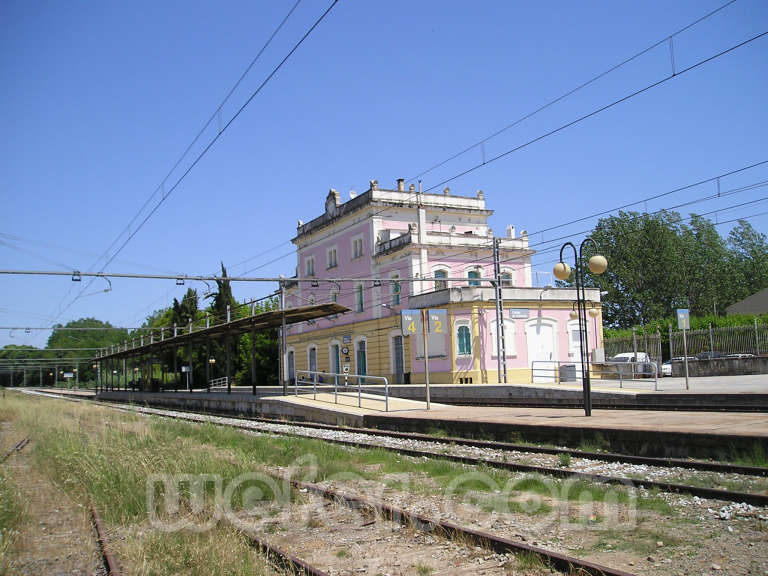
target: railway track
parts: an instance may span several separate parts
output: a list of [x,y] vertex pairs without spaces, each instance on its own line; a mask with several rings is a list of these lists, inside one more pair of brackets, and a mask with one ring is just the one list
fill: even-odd
[[[261,418],[238,418],[209,415],[194,412],[120,405],[99,402],[99,404],[115,408],[193,422],[210,422],[214,424],[249,431],[291,436],[300,435],[350,447],[386,449],[405,455],[416,457],[438,458],[474,466],[482,465],[516,472],[535,473],[560,478],[573,478],[586,481],[686,494],[703,498],[748,504],[756,506],[768,506],[768,493],[758,493],[729,490],[658,480],[582,472],[564,467],[541,466],[493,458],[452,453],[444,449],[439,452],[400,445],[394,446],[388,445],[383,441],[388,438],[445,445],[452,445],[515,452],[557,455],[563,454],[595,461],[637,464],[667,468],[673,467],[693,471],[703,471],[763,477],[768,476],[768,469],[722,463],[640,457],[579,451],[563,449],[459,438],[434,437],[428,435],[385,431],[376,429],[350,428],[319,424],[291,423]],[[381,441],[364,441],[357,439],[318,437],[310,433],[301,433],[299,429],[312,430],[326,430],[348,435],[358,434]],[[270,425],[271,429],[265,429],[259,424]]]
[[11,456],[16,453],[22,450],[29,442],[29,438],[25,438],[20,441],[9,451],[0,459],[0,464],[4,463]]
[[[722,473],[730,473],[764,477],[768,474],[768,470],[763,468],[697,461],[651,458],[598,453],[457,438],[434,437],[429,435],[394,432],[371,429],[347,428],[327,425],[299,423],[293,424],[262,418],[236,418],[170,410],[120,405],[99,402],[99,404],[119,409],[158,415],[174,419],[195,422],[209,422],[242,430],[291,436],[295,435],[316,438],[312,433],[301,433],[298,429],[315,430],[328,430],[341,434],[359,434],[380,441],[321,437],[317,439],[349,447],[386,449],[405,455],[416,457],[439,458],[473,466],[482,465],[516,472],[535,473],[560,478],[574,478],[586,481],[686,494],[703,498],[761,506],[768,506],[768,493],[754,493],[697,486],[675,482],[582,472],[564,467],[541,466],[493,458],[452,453],[444,449],[439,452],[400,445],[392,446],[385,443],[386,438],[477,448],[489,448],[493,450],[557,455],[566,454],[596,461],[638,464]],[[270,425],[270,429],[259,428],[259,424]]]
[[[379,442],[369,442],[336,438],[328,438],[299,434],[291,430],[261,429],[255,420],[204,415],[191,412],[182,412],[134,407],[130,408],[120,408],[191,422],[206,422],[247,431],[289,436],[299,435],[357,448],[384,449],[415,457],[437,458],[474,466],[485,466],[517,472],[534,473],[560,478],[568,478],[606,484],[621,485],[634,488],[656,489],[662,492],[682,493],[703,498],[761,506],[768,506],[768,493],[755,493],[704,487],[672,482],[581,472],[569,469],[534,465],[469,455],[452,454],[448,452],[387,445]],[[403,435],[391,436],[388,432],[378,431],[377,436],[383,438],[392,437],[403,438]],[[338,432],[355,433],[357,429],[333,429]],[[418,435],[419,440],[432,442],[434,438]],[[728,468],[723,464],[714,464],[718,472]],[[765,471],[760,468],[754,468],[758,476],[765,476]],[[736,466],[732,469],[745,470],[753,470],[751,467]],[[564,453],[547,449],[545,453]],[[463,445],[480,446],[473,443]],[[493,443],[495,449],[499,443]],[[594,459],[598,459],[598,455],[594,454]],[[614,461],[622,462],[617,457]]]
[[343,504],[354,509],[368,510],[386,520],[396,522],[423,532],[432,533],[444,538],[455,539],[499,553],[528,554],[539,558],[549,567],[568,574],[580,574],[598,576],[635,576],[629,572],[522,542],[498,536],[491,533],[462,526],[451,522],[435,519],[400,508],[322,486],[318,484],[276,476],[280,480],[289,482],[294,488],[316,494],[326,499]]

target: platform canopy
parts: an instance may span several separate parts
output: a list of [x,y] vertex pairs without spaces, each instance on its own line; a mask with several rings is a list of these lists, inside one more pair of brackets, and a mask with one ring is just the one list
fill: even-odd
[[337,303],[325,303],[266,312],[201,329],[173,337],[164,338],[142,346],[128,347],[96,356],[93,360],[119,359],[147,355],[168,348],[204,342],[209,340],[237,336],[259,330],[273,328],[281,326],[284,320],[287,325],[347,312],[350,309]]

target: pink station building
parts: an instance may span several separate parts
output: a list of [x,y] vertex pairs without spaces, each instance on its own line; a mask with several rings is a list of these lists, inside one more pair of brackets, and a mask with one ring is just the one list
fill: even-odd
[[[454,195],[447,187],[442,194],[421,193],[399,179],[395,190],[380,189],[374,179],[368,190],[343,202],[333,188],[327,195],[323,214],[305,223],[299,220],[295,239],[297,262],[296,276],[285,282],[285,307],[335,301],[351,309],[347,313],[289,326],[286,335],[286,373],[291,380],[299,370],[386,376],[390,383],[424,383],[423,337],[401,332],[401,311],[411,309],[446,309],[447,327],[439,334],[429,334],[429,381],[436,384],[500,383],[497,338],[497,312],[494,287],[493,232],[486,221],[493,212],[487,208],[482,190],[470,197]],[[508,383],[525,383],[554,380],[558,365],[571,364],[580,372],[578,321],[571,318],[576,296],[575,288],[533,287],[529,242],[525,230],[518,236],[510,225],[499,245],[507,374]],[[602,345],[602,321],[598,289],[585,291],[592,311],[588,320],[589,352],[599,357]],[[572,264],[573,252],[567,252],[566,260]]]

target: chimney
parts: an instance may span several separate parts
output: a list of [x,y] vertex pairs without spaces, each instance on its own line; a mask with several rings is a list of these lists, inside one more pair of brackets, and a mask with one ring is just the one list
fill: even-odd
[[415,186],[414,184],[410,184],[409,187],[409,192],[415,192]]
[[443,194],[446,196],[449,196],[450,194],[450,189],[451,188],[447,187],[443,190]]
[[515,226],[513,225],[508,225],[506,228],[506,232],[507,238],[514,239],[515,237]]
[[397,190],[400,192],[404,192],[405,190],[404,178],[400,178],[398,179],[397,180]]

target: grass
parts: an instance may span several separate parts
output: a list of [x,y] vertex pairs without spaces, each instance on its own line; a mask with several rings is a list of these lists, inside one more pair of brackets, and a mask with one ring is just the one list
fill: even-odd
[[16,536],[16,530],[22,521],[23,517],[22,508],[12,484],[4,471],[0,468],[0,575],[4,575],[8,573],[8,555]]
[[560,467],[568,468],[571,464],[571,454],[566,452],[562,452],[558,454],[558,463]]
[[744,452],[739,453],[736,457],[732,459],[733,463],[739,465],[761,467],[768,467],[768,454],[762,444],[754,443],[751,449]]
[[[32,452],[37,467],[81,501],[92,499],[111,527],[125,527],[128,534],[139,534],[138,526],[145,526],[149,512],[146,501],[147,477],[152,474],[220,475],[225,486],[241,474],[264,468],[292,469],[294,476],[311,481],[336,480],[374,480],[413,494],[441,494],[473,501],[484,511],[513,512],[535,515],[549,512],[554,501],[617,504],[637,504],[638,508],[673,514],[671,507],[658,496],[635,498],[622,487],[517,474],[484,466],[470,467],[440,459],[408,458],[384,449],[353,449],[302,437],[253,436],[231,428],[137,416],[94,406],[9,395],[0,412],[35,439]],[[135,543],[140,540],[146,543],[147,533],[128,540],[122,549],[129,565],[157,566],[157,573],[173,573],[162,568],[163,556],[181,554],[189,547],[209,542],[200,535],[180,533],[152,534],[153,544],[160,552],[154,553]],[[295,492],[276,493],[269,484],[243,485],[234,492],[233,504],[236,509],[275,505],[296,498]],[[247,569],[231,571],[212,554],[210,562],[199,560],[201,574],[244,574]],[[258,565],[259,557],[247,548],[246,541],[233,539],[231,552],[235,558],[248,557],[251,564],[240,562],[238,566]],[[206,485],[206,496],[212,496],[216,486]],[[182,485],[182,495],[189,497],[191,487]]]
[[418,575],[421,576],[428,576],[433,573],[434,569],[430,566],[422,563],[418,563],[415,568]]

